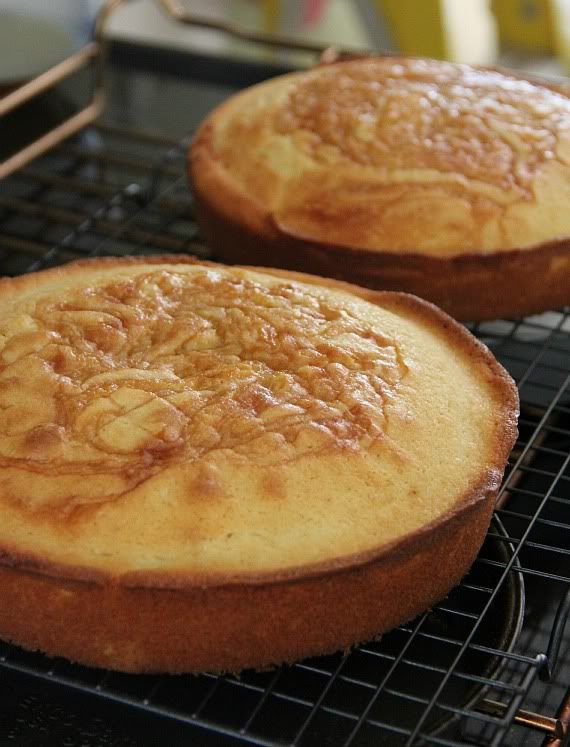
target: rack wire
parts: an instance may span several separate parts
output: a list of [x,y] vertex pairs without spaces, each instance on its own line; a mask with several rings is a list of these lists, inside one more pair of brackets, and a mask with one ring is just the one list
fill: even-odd
[[[494,524],[470,575],[444,601],[414,621],[349,653],[315,659],[265,673],[246,672],[240,677],[210,675],[166,677],[133,676],[88,669],[0,644],[0,694],[6,677],[31,679],[33,687],[46,686],[52,698],[66,693],[67,707],[79,696],[81,713],[111,704],[128,710],[132,733],[125,735],[119,727],[109,732],[114,717],[105,711],[104,725],[92,728],[89,744],[145,745],[160,718],[160,730],[173,729],[170,744],[186,743],[191,736],[200,744],[362,747],[366,745],[541,744],[543,738],[563,738],[568,730],[562,717],[570,666],[565,622],[570,604],[570,524],[567,510],[570,499],[570,309],[565,309],[537,317],[472,325],[473,332],[486,342],[518,381],[522,405],[519,439],[510,461]],[[196,227],[184,166],[189,137],[179,141],[159,135],[99,124],[18,172],[0,185],[0,272],[11,276],[52,266],[75,258],[122,254],[187,253],[209,257]],[[46,710],[36,695],[12,706],[20,715],[10,727],[15,740],[28,728],[20,714]],[[39,715],[30,722],[46,725]],[[67,718],[72,731],[78,722]],[[526,616],[522,617],[526,589]]]

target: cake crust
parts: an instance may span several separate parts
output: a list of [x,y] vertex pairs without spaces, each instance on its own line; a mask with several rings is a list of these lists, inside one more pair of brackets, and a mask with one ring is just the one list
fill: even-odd
[[[407,295],[372,291],[336,281],[277,270],[235,268],[240,278],[271,277],[278,281],[352,295],[389,311],[412,324],[419,324],[477,371],[477,378],[492,397],[493,420],[488,429],[492,442],[486,457],[460,495],[453,495],[448,508],[401,536],[352,552],[342,552],[286,565],[282,560],[270,567],[201,567],[188,562],[141,567],[136,556],[106,562],[78,562],[56,550],[37,551],[18,536],[0,538],[0,597],[11,603],[0,605],[0,637],[22,645],[89,664],[131,671],[234,671],[249,666],[264,667],[338,649],[369,638],[413,616],[445,595],[462,577],[474,559],[486,531],[506,460],[515,438],[518,401],[514,384],[486,348],[456,323],[430,304]],[[94,260],[15,279],[0,281],[3,306],[48,287],[74,287],[76,282],[93,284],[99,273],[118,275],[138,267],[183,272],[185,266],[216,270],[220,266],[165,256],[154,258]],[[62,525],[70,542],[84,541],[102,520],[101,510],[125,511],[126,494],[110,504],[86,504],[67,515],[59,506],[37,511],[19,507],[27,531],[53,533],[60,541]],[[0,504],[7,520],[11,522],[14,498],[6,487],[5,468],[0,469]],[[349,469],[357,464],[345,451],[343,458]],[[200,483],[198,494],[208,493],[208,483]]]
[[237,672],[247,667],[262,669],[336,651],[370,639],[410,619],[444,597],[472,564],[488,526],[495,489],[486,494],[477,493],[477,503],[432,532],[429,541],[410,541],[407,551],[363,564],[355,561],[353,567],[292,582],[264,582],[181,590],[76,581],[6,568],[0,570],[0,597],[11,600],[0,614],[0,635],[28,649],[39,650],[88,665],[130,672],[185,672],[192,671]]
[[218,107],[201,126],[190,150],[189,169],[203,232],[218,256],[233,261],[285,267],[346,279],[369,287],[407,291],[426,298],[461,320],[519,316],[557,307],[570,301],[570,228],[563,206],[570,191],[570,105],[567,88],[526,79],[506,71],[392,57],[340,62],[311,71],[281,77],[242,92]]

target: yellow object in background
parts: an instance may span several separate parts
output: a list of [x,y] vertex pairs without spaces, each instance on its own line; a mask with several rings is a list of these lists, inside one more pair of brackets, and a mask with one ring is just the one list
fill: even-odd
[[490,11],[489,0],[375,0],[376,10],[386,21],[397,49],[405,54],[430,57],[473,64],[488,64],[495,62],[497,51],[497,39],[495,23]]
[[497,20],[500,40],[503,47],[525,52],[540,53],[551,53],[554,49],[554,39],[552,5],[551,0],[492,0],[491,6]]
[[566,75],[570,75],[570,0],[550,0],[550,5],[553,33],[553,44],[555,52],[565,71]]
[[279,31],[279,25],[281,10],[281,4],[280,0],[263,0],[262,8],[263,10],[263,28],[266,33],[273,34]]
[[389,26],[399,51],[405,54],[423,56],[444,59],[448,57],[448,48],[443,19],[442,4],[440,0],[422,0],[412,3],[399,0],[376,0],[377,9],[385,18]]

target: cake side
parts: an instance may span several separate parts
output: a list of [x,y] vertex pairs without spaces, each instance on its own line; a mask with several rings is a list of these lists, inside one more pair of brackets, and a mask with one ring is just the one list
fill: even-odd
[[486,533],[496,494],[496,489],[474,493],[477,499],[463,515],[436,527],[421,547],[409,546],[409,552],[330,573],[283,583],[263,583],[173,590],[59,579],[0,566],[0,597],[11,602],[0,607],[0,637],[31,650],[38,650],[88,665],[130,672],[237,672],[245,668],[263,669],[313,656],[331,653],[371,639],[410,619],[441,599],[462,579],[475,558]]

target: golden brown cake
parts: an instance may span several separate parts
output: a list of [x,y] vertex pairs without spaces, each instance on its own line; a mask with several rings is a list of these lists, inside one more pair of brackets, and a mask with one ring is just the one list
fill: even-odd
[[570,102],[567,88],[528,81],[507,72],[429,60],[387,57],[351,60],[275,78],[232,97],[206,118],[191,147],[190,170],[200,223],[217,256],[228,260],[298,269],[340,278],[374,288],[408,291],[429,299],[459,319],[480,319],[521,315],[570,304]]
[[516,429],[518,398],[513,382],[485,347],[438,309],[409,295],[366,290],[338,282],[286,272],[226,267],[172,257],[84,261],[0,283],[0,638],[84,663],[130,671],[238,670],[248,666],[260,667],[348,647],[410,618],[444,596],[469,568],[483,539]]

